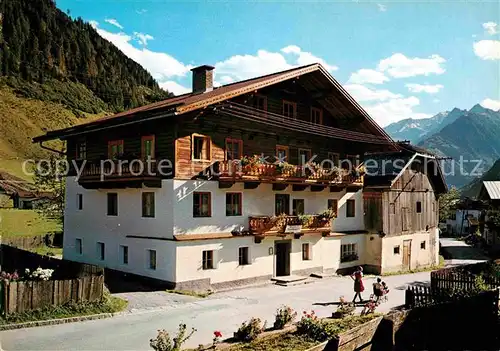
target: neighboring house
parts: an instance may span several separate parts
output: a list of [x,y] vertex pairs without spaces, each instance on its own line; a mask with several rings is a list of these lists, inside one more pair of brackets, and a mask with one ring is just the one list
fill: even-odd
[[485,225],[482,234],[483,238],[486,240],[487,244],[495,248],[500,248],[500,181],[483,181],[483,183],[479,195],[479,199],[486,202],[488,210],[486,212],[484,220]]
[[480,223],[481,215],[484,211],[485,207],[483,202],[469,199],[464,199],[455,203],[455,211],[452,216],[446,220],[446,231],[453,236],[461,236],[475,233],[479,227]]
[[[50,132],[33,140],[40,143],[57,138],[67,141],[68,159],[84,166],[80,178],[74,170],[67,178],[64,244],[64,258],[101,265],[117,270],[163,280],[178,289],[217,288],[295,274],[326,273],[365,264],[377,266],[371,242],[373,236],[365,231],[363,196],[363,178],[361,169],[346,169],[351,161],[355,163],[366,153],[395,151],[401,149],[368,115],[321,65],[314,64],[214,88],[212,66],[203,66],[193,69],[193,92],[67,129]],[[331,164],[325,164],[326,169],[312,170],[303,165],[314,154],[318,163],[327,159],[340,166],[330,173]],[[142,168],[140,160],[152,159],[148,167]],[[331,212],[337,213],[332,223],[328,217]]]
[[11,207],[19,209],[32,209],[37,207],[37,203],[47,198],[50,194],[38,192],[34,184],[3,171],[0,171],[0,207]]
[[391,163],[378,162],[376,166],[370,166],[368,160],[365,164],[366,170],[364,189],[365,228],[368,232],[366,264],[372,266],[374,271],[384,273],[403,270],[410,270],[422,267],[439,264],[439,231],[438,227],[439,215],[438,195],[447,191],[447,187],[438,161],[435,156],[422,149],[406,144],[400,144],[402,148],[399,152],[386,153],[371,156],[371,162],[377,160]]

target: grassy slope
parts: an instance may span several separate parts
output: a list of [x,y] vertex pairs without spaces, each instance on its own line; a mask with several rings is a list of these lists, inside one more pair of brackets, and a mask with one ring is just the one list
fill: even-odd
[[[104,115],[104,113],[94,115],[78,113],[87,117],[81,118],[76,117],[75,113],[64,106],[60,104],[56,103],[18,97],[11,88],[7,87],[0,78],[0,130],[0,169],[29,180],[29,176],[23,174],[21,166],[25,159],[42,157],[47,154],[39,145],[31,143],[31,138],[42,134],[46,131],[67,127],[80,123],[86,122]],[[56,142],[51,145],[60,148],[62,145]]]
[[43,235],[54,232],[61,231],[61,227],[57,222],[41,217],[39,214],[32,210],[2,209],[0,209],[0,236],[30,236]]

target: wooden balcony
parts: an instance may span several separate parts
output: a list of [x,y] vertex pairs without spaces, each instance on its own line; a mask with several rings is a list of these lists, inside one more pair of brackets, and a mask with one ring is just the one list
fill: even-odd
[[293,234],[300,234],[316,232],[319,233],[329,233],[331,230],[331,219],[320,215],[308,215],[300,216],[280,215],[278,216],[253,216],[249,217],[249,230],[251,234],[258,236],[274,235]]
[[357,172],[349,172],[348,170],[337,168],[330,169],[317,167],[313,169],[306,166],[287,165],[283,167],[278,164],[268,163],[256,165],[243,165],[237,160],[231,161],[220,161],[218,169],[218,178],[222,181],[251,181],[278,183],[302,184],[343,185],[350,185],[352,184],[363,185],[363,175]]
[[131,162],[127,160],[117,160],[111,161],[107,160],[105,161],[86,161],[84,167],[78,180],[79,184],[86,188],[92,189],[101,188],[139,188],[144,186],[148,187],[157,188],[161,187],[161,177],[156,160],[150,160],[149,167],[147,161],[137,161]]

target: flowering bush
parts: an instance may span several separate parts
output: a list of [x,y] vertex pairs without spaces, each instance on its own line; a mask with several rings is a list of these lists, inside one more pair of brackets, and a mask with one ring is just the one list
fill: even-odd
[[300,334],[305,335],[314,340],[323,341],[327,339],[328,335],[325,329],[325,323],[320,319],[316,316],[314,310],[309,313],[307,311],[303,311],[302,319],[297,323],[297,332]]
[[274,327],[276,329],[282,329],[288,324],[293,322],[297,315],[297,312],[292,309],[291,307],[287,306],[283,306],[277,310],[275,318]]
[[340,302],[339,306],[332,316],[334,318],[342,318],[346,316],[353,315],[355,311],[355,307],[353,303],[348,303],[342,295],[340,298]]
[[237,332],[234,333],[235,339],[245,342],[249,342],[256,339],[258,335],[264,331],[265,327],[265,322],[262,326],[260,318],[251,318],[250,321],[242,323]]
[[16,281],[20,278],[16,270],[12,273],[8,273],[3,271],[0,274],[0,280],[5,282]]
[[27,267],[25,271],[26,276],[30,279],[47,281],[51,278],[54,271],[53,269],[43,269],[39,266],[37,269],[30,273],[30,271]]
[[361,315],[365,315],[369,314],[374,313],[376,308],[378,305],[379,304],[372,299],[370,299],[365,305],[361,313]]
[[150,339],[150,347],[156,351],[180,351],[182,346],[197,330],[193,328],[190,333],[186,336],[186,324],[180,324],[178,330],[176,337],[171,340],[169,333],[165,330],[158,330],[158,334],[155,339]]

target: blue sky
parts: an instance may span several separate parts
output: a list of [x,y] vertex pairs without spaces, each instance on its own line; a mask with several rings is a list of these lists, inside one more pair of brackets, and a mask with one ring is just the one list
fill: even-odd
[[270,1],[251,2],[245,1],[210,2],[194,1],[135,1],[57,0],[59,8],[92,23],[101,35],[114,43],[127,55],[147,68],[162,86],[176,93],[189,92],[191,75],[189,69],[202,63],[216,66],[216,83],[222,84],[318,61],[325,65],[333,75],[382,126],[404,118],[424,118],[455,107],[468,109],[480,101],[486,108],[500,109],[500,15],[498,2],[434,2],[400,1],[395,2],[339,1],[304,1],[300,2]]

